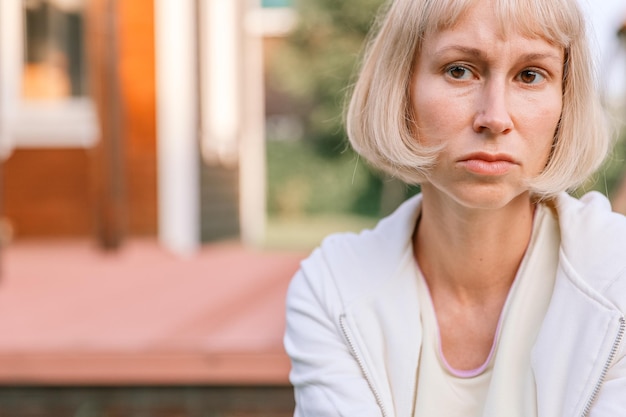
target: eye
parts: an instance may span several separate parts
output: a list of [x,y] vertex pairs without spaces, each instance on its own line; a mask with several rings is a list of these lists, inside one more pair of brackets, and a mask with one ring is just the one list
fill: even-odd
[[533,84],[538,84],[545,80],[545,78],[542,74],[537,71],[531,70],[523,70],[518,76],[519,80],[522,82],[526,84],[535,85]]
[[468,79],[472,77],[472,75],[471,71],[467,68],[463,66],[457,65],[453,65],[455,66],[451,66],[446,69],[446,74],[447,74],[454,79],[459,80],[464,80]]

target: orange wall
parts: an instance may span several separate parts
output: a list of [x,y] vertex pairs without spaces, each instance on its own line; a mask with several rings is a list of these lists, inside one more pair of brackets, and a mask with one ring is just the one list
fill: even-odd
[[17,237],[47,236],[72,236],[92,234],[91,199],[89,185],[89,158],[87,152],[81,149],[38,150],[30,149],[28,150],[17,150],[4,162],[2,183],[4,214],[15,228],[14,232]]
[[[128,235],[155,235],[157,226],[156,116],[153,0],[117,1],[117,13],[120,44],[118,50],[120,59],[118,68],[122,93],[122,117],[124,141],[124,190],[127,201],[124,222]],[[1,189],[3,196],[3,212],[15,228],[16,237],[59,236],[95,236],[97,220],[94,205],[94,164],[97,153],[82,149],[18,149],[4,162]]]
[[122,94],[124,103],[124,132],[126,140],[126,189],[128,201],[128,226],[131,234],[156,234],[157,220],[156,121],[155,66],[154,37],[154,6],[152,0],[134,0],[132,1],[118,1],[120,40],[119,52],[120,56],[120,73]]

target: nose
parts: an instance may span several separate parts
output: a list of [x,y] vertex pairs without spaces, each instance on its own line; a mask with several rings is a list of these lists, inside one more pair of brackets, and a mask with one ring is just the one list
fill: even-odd
[[510,132],[513,128],[513,121],[507,105],[506,88],[502,82],[493,80],[484,85],[483,90],[474,119],[473,128],[478,133],[483,133],[487,131],[493,134],[505,134]]

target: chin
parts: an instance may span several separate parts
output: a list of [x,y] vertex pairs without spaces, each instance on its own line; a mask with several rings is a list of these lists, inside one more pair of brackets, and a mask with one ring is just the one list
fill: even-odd
[[515,189],[509,186],[491,184],[483,185],[472,185],[464,186],[456,192],[449,194],[456,203],[469,209],[484,210],[493,210],[502,209],[512,204],[518,204],[530,200],[530,192],[526,189]]

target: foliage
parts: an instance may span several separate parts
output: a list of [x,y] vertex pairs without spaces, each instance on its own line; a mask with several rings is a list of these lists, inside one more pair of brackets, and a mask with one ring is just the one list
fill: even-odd
[[598,173],[591,179],[590,183],[583,187],[575,194],[579,195],[590,189],[596,190],[606,195],[610,198],[617,192],[617,189],[620,185],[625,172],[624,168],[626,160],[626,130],[622,129],[620,137],[616,143],[611,153]]
[[271,64],[271,75],[269,81],[276,88],[287,92],[301,104],[297,107],[302,109],[301,118],[304,124],[305,139],[311,142],[317,151],[327,156],[338,156],[344,147],[345,136],[342,124],[342,116],[344,100],[366,35],[374,20],[377,10],[382,5],[382,0],[300,0],[295,3],[299,16],[299,24]]
[[352,151],[346,151],[331,159],[317,153],[308,142],[301,141],[269,141],[267,145],[268,177],[268,212],[272,215],[287,217],[296,217],[326,212],[345,213],[350,212],[368,216],[375,216],[379,215],[380,187],[371,186],[370,179],[371,173]]
[[418,192],[418,187],[409,187],[396,180],[380,180],[351,149],[346,149],[336,157],[329,159],[315,151],[309,142],[302,141],[268,141],[267,146],[268,178],[268,194],[267,203],[270,216],[294,218],[313,215],[318,216],[325,213],[345,214],[349,213],[357,216],[376,217],[388,214],[401,202],[409,196]]

